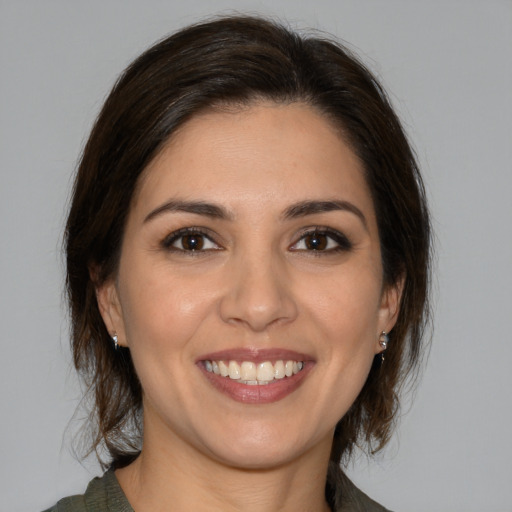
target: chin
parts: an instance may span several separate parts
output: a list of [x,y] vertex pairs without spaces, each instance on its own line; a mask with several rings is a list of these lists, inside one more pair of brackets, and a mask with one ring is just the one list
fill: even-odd
[[250,449],[248,450],[241,450],[236,453],[231,453],[219,459],[225,465],[236,469],[252,471],[262,471],[269,470],[286,465],[288,463],[300,457],[295,450],[277,450],[271,451],[268,446],[257,450]]
[[[221,446],[211,446],[210,448],[215,457],[224,464],[233,468],[249,470],[267,470],[285,465],[300,458],[317,443],[307,442],[298,435],[294,435],[289,432],[269,432],[262,429],[258,430],[248,430],[242,435],[226,436],[225,443],[223,438]],[[328,438],[329,452],[332,439]]]

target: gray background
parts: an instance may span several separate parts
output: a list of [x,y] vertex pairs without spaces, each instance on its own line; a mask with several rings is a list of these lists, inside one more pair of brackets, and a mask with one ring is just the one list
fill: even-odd
[[512,511],[512,400],[511,396],[512,340],[512,170],[512,2],[500,0],[449,1],[364,0],[270,1],[97,1],[0,1],[0,245],[0,316],[1,341],[0,374],[0,511],[42,510],[64,495],[84,490],[85,483],[100,471],[93,460],[81,465],[70,454],[69,435],[77,426],[70,421],[81,392],[71,369],[63,294],[63,265],[59,247],[71,174],[89,128],[114,79],[128,62],[156,39],[207,14],[231,9],[276,14],[296,25],[322,28],[350,42],[386,85],[418,152],[429,192],[437,237],[436,319],[431,356],[412,409],[406,403],[400,428],[389,448],[370,465],[361,456],[350,474],[368,493],[394,511]]

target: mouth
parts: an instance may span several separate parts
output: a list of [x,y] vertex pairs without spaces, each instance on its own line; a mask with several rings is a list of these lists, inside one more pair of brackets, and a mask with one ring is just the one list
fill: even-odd
[[235,360],[223,361],[225,360],[204,360],[204,366],[207,372],[236,381],[242,384],[249,385],[267,385],[276,380],[289,378],[298,373],[304,369],[304,362],[293,360],[278,360],[274,363],[267,361],[256,363],[252,361],[245,361],[239,362]]
[[214,388],[236,401],[246,403],[256,404],[271,403],[282,399],[289,395],[299,388],[306,376],[315,364],[311,357],[291,351],[277,350],[266,350],[262,351],[241,349],[237,350],[220,352],[202,357],[197,364]]

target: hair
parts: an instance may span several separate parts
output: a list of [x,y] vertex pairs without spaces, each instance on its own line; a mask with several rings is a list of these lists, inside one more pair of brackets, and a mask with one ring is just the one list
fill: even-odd
[[85,382],[93,402],[89,423],[92,432],[91,451],[106,449],[111,462],[118,468],[131,462],[141,448],[142,389],[134,368],[129,349],[115,350],[99,311],[95,293],[97,287],[116,274],[125,223],[141,175],[176,130],[194,116],[208,109],[225,106],[243,107],[262,100],[285,104],[301,102],[312,106],[336,127],[361,161],[374,204],[379,232],[385,286],[403,285],[400,309],[383,364],[376,358],[361,392],[350,409],[336,426],[330,462],[346,461],[355,446],[367,446],[372,453],[385,445],[393,429],[399,405],[399,391],[410,376],[416,374],[421,360],[423,334],[429,318],[430,226],[424,188],[413,151],[383,89],[372,75],[347,48],[323,35],[299,34],[276,22],[257,17],[232,16],[219,18],[188,27],[160,41],[137,58],[118,79],[97,118],[80,160],[74,185],[65,236],[67,263],[67,289],[71,318],[71,332],[74,363]]

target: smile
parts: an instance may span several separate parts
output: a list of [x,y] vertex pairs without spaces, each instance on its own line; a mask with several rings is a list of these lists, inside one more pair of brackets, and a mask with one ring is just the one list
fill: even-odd
[[291,350],[278,348],[266,349],[258,349],[250,348],[234,348],[205,354],[196,360],[196,364],[208,381],[217,391],[231,399],[246,404],[266,404],[279,401],[295,393],[302,385],[316,364],[315,360],[311,355]]
[[217,361],[213,360],[204,360],[204,366],[207,372],[236,381],[241,384],[250,385],[267,385],[273,381],[288,378],[300,372],[304,367],[304,361],[286,360],[278,360],[274,363],[267,361],[257,363],[250,361],[244,361],[240,362],[233,360],[226,361],[222,360]]

